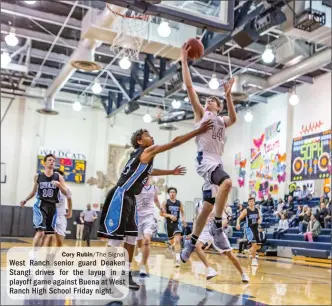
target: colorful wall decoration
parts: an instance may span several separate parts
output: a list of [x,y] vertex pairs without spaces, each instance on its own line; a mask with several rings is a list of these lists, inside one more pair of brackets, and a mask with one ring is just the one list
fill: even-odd
[[281,121],[277,121],[264,129],[264,133],[257,138],[253,139],[253,148],[251,148],[251,169],[249,185],[249,194],[255,194],[260,198],[269,194],[276,195],[279,191],[279,184],[285,182],[286,178],[286,153],[281,154],[280,150],[281,144],[280,134],[281,128]]
[[43,158],[48,154],[54,154],[56,157],[56,167],[65,173],[64,179],[68,182],[73,182],[81,184],[81,183],[85,183],[86,167],[86,156],[82,153],[78,153],[67,151],[41,148],[38,153],[37,160],[37,172],[40,173],[44,171],[44,163]]
[[331,175],[331,149],[332,145],[331,140],[331,130],[300,137],[293,139],[292,153],[291,164],[292,162],[291,173],[291,181],[296,181],[322,179],[329,178]]
[[321,127],[324,123],[320,120],[315,122],[310,122],[310,123],[306,125],[302,125],[301,130],[300,132],[301,136],[312,133],[320,131]]
[[238,166],[240,164],[241,158],[241,152],[237,153],[235,155],[235,166]]
[[245,172],[246,163],[247,159],[240,161],[239,166],[238,181],[239,187],[244,187],[246,171]]

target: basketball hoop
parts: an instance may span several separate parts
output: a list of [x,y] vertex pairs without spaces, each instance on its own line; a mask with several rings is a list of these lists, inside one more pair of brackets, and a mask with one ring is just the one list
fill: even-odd
[[123,54],[122,57],[126,57],[130,60],[137,60],[139,57],[139,55],[144,39],[147,39],[148,33],[148,29],[150,21],[150,16],[132,11],[131,15],[129,16],[115,12],[108,3],[107,8],[111,11],[114,16],[115,21],[114,25],[114,29],[117,33],[110,48],[117,56],[120,52]]

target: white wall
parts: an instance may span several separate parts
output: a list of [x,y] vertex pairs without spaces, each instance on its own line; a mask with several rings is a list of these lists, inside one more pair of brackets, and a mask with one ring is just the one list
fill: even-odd
[[[1,184],[1,203],[5,205],[18,205],[20,201],[26,197],[30,191],[32,186],[33,176],[36,172],[37,152],[40,147],[81,152],[87,156],[87,163],[86,180],[90,177],[96,175],[96,171],[100,170],[106,173],[108,148],[108,144],[124,145],[129,144],[132,133],[139,128],[147,128],[155,139],[155,143],[164,143],[178,135],[189,132],[193,127],[191,123],[185,123],[175,124],[180,128],[176,131],[172,132],[160,130],[157,123],[145,124],[141,115],[134,114],[128,115],[120,113],[114,118],[108,119],[103,109],[96,109],[84,106],[80,112],[73,111],[70,104],[56,102],[56,109],[60,115],[53,116],[39,114],[36,110],[41,107],[40,100],[28,98],[16,98],[9,110],[2,125],[1,134],[1,161],[7,164],[7,184]],[[180,164],[188,168],[188,174],[184,177],[168,177],[167,186],[177,186],[179,199],[184,202],[201,196],[201,179],[195,174],[194,166],[195,145],[193,141],[177,149],[172,153],[163,153],[155,158],[154,166],[161,169],[174,168]],[[105,191],[86,184],[69,183],[73,196],[75,209],[80,209],[85,207],[87,203],[101,203],[104,199]],[[4,97],[1,101],[1,110],[2,116],[9,100]],[[164,193],[159,200],[166,198]],[[27,205],[33,205],[33,199]],[[145,109],[140,112],[144,114]]]

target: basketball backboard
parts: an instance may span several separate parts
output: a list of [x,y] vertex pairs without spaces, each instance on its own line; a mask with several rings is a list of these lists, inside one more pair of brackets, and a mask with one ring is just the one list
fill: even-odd
[[109,3],[124,7],[138,12],[171,20],[211,31],[218,32],[232,31],[234,26],[234,1],[222,0],[198,0],[192,1],[186,0],[172,1],[162,1],[158,4],[149,3],[149,0],[142,1],[138,0],[105,0]]

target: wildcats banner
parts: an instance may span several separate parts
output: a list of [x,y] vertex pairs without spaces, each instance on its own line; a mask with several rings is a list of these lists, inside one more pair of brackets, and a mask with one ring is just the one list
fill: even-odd
[[292,154],[292,162],[291,181],[298,181],[307,180],[324,179],[331,176],[331,149],[332,145],[331,140],[331,130],[323,132],[309,135],[293,139]]
[[60,169],[60,170],[64,172],[64,178],[66,182],[85,183],[86,169],[86,157],[84,154],[80,153],[62,150],[47,149],[41,148],[38,153],[37,160],[37,173],[44,171],[44,156],[48,154],[52,154],[56,156],[56,167]]

